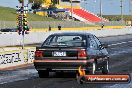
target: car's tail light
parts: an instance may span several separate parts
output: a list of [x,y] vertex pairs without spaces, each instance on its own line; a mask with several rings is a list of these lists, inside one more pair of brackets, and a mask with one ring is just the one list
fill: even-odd
[[87,57],[87,55],[86,50],[79,50],[78,53],[78,57]]
[[42,57],[43,55],[43,51],[38,50],[36,51],[35,52],[35,57]]

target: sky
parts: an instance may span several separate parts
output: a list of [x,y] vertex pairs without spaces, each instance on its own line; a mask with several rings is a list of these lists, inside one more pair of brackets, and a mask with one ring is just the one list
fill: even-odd
[[[121,7],[121,2],[120,1],[122,0],[102,0],[102,14],[108,14],[106,15],[111,14],[121,14],[121,8],[120,5]],[[86,8],[86,10],[90,11],[94,13],[99,14],[100,10],[100,3],[99,5],[100,0],[86,0],[80,4],[83,6],[81,7]],[[128,10],[130,9],[129,6],[129,0],[123,0],[123,14],[131,14],[132,16],[132,0],[131,1],[131,12]]]
[[[121,12],[120,3],[121,5],[120,1],[122,0],[102,0],[102,14],[106,15],[110,15],[115,14],[113,15],[117,14],[121,14]],[[100,10],[99,1],[101,0],[84,0],[86,1],[80,0],[82,1],[81,4],[82,8],[86,8],[85,9],[92,12],[96,14],[99,14]],[[0,6],[8,7],[15,8],[19,5],[18,0],[0,0]],[[129,10],[129,0],[123,0],[123,14],[131,14],[132,16],[132,0],[131,1],[131,13]]]

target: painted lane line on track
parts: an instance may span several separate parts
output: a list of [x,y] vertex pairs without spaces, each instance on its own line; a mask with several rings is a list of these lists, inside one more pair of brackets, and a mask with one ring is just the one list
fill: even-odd
[[112,56],[119,55],[124,53],[128,53],[128,51],[116,51],[113,53],[109,55]]
[[[127,50],[123,50],[121,51],[114,51],[114,53],[109,55],[111,56],[118,55],[123,53],[127,53],[131,51],[132,51],[132,50],[129,50],[125,51]],[[123,44],[132,43],[132,41],[129,41],[125,42],[121,42],[113,44],[107,45],[110,47],[111,46],[115,46]],[[115,48],[110,48],[113,49],[117,49]]]
[[129,42],[121,42],[113,44],[107,45],[110,46],[114,46],[124,44],[128,43],[132,43],[132,41],[127,41]]

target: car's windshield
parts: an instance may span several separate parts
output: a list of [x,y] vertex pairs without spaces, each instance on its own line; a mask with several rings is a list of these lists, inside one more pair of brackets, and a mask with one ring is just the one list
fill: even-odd
[[42,46],[43,48],[43,46],[52,47],[70,47],[68,46],[77,47],[85,47],[86,45],[86,38],[84,36],[76,35],[75,36],[73,35],[68,36],[70,35],[56,35],[48,37],[48,39],[46,40]]

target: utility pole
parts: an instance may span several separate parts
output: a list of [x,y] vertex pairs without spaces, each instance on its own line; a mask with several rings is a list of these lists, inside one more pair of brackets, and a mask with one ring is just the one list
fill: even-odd
[[94,12],[93,10],[94,14],[96,14],[96,10],[95,12],[96,6],[96,0],[94,0],[94,5],[93,3]]
[[103,19],[102,14],[102,0],[100,0],[100,11],[101,23],[101,27],[102,29],[104,24],[103,23],[102,17]]
[[71,17],[73,21],[73,4],[72,0],[70,0],[71,2]]
[[102,19],[102,0],[100,0],[100,15]]
[[[129,14],[131,17],[132,13],[132,9],[131,11],[132,7],[132,0],[129,0]],[[132,26],[132,21],[130,21],[130,25]]]
[[120,3],[121,3],[120,8],[121,6],[121,20],[123,25],[123,0],[121,0]]
[[131,10],[132,0],[129,0],[129,15],[131,15]]

